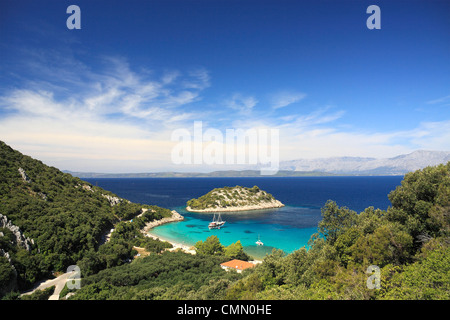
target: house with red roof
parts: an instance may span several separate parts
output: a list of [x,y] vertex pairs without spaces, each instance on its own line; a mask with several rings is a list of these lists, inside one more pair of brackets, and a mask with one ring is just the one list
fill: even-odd
[[221,267],[224,269],[228,271],[232,269],[237,271],[239,273],[246,269],[251,268],[255,266],[255,264],[248,262],[236,259],[229,261],[221,264]]

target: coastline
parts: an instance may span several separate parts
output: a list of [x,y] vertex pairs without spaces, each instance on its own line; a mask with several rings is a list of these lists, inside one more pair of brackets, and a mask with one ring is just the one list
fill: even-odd
[[[183,243],[185,242],[180,242],[153,234],[150,230],[153,228],[167,223],[180,221],[184,220],[184,217],[180,215],[176,210],[172,210],[172,217],[165,218],[157,221],[150,222],[143,228],[142,232],[147,236],[152,238],[156,240],[164,241],[172,244],[173,248],[167,249],[165,250],[171,251],[175,251],[180,249],[185,252],[191,254],[196,254],[196,251],[194,245],[190,245]],[[255,264],[262,263],[262,259],[255,259],[248,261]]]
[[170,251],[174,251],[180,249],[187,253],[194,254],[196,254],[196,249],[195,251],[194,246],[187,245],[183,243],[176,242],[163,237],[157,236],[149,232],[147,232],[146,235],[147,236],[152,238],[156,240],[164,241],[169,243],[172,244],[173,248],[167,250]]
[[151,233],[150,230],[155,227],[168,223],[181,221],[184,220],[184,217],[176,211],[172,209],[172,216],[168,217],[158,220],[147,223],[143,229],[141,230],[145,235],[154,239],[163,241],[168,242],[172,244],[173,248],[167,250],[174,251],[180,249],[187,253],[196,254],[195,249],[191,249],[194,247],[187,245],[157,236]]
[[145,234],[146,233],[151,229],[157,226],[159,226],[167,223],[180,221],[184,220],[184,217],[176,211],[174,210],[172,210],[172,216],[170,217],[166,217],[162,219],[158,220],[152,221],[146,224],[142,230]]
[[222,207],[218,208],[198,209],[192,209],[192,208],[188,206],[186,207],[186,211],[191,212],[201,213],[218,212],[224,212],[247,211],[258,210],[271,209],[280,208],[285,206],[284,204],[277,200],[272,201],[267,203],[263,203],[255,205],[248,205],[236,207]]

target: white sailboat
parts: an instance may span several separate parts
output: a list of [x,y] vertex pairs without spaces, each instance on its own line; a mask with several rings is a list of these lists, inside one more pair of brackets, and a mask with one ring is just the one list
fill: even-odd
[[256,243],[259,247],[260,246],[264,245],[262,241],[261,242],[260,238],[258,234],[258,241],[256,241]]
[[214,214],[212,222],[209,223],[208,228],[211,229],[215,228],[219,229],[221,229],[219,228],[225,224],[225,221],[222,221],[221,216],[219,211],[217,219],[215,213]]

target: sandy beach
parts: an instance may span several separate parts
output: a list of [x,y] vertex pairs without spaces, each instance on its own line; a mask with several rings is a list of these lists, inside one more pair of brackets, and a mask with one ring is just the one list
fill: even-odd
[[160,237],[152,234],[149,231],[153,228],[167,223],[180,221],[184,220],[184,217],[174,210],[172,210],[172,216],[170,217],[164,218],[160,220],[150,222],[146,224],[142,231],[145,235],[150,237],[154,239],[157,239],[171,243],[174,247],[168,250],[173,251],[179,249],[183,250],[185,252],[192,254],[196,253],[195,249],[191,246],[166,239]]
[[173,248],[167,250],[172,251],[174,251],[178,249],[180,249],[187,253],[194,254],[196,254],[196,251],[193,246],[188,245],[164,238],[154,235],[149,232],[147,232],[146,235],[154,239],[159,239],[159,240],[168,242],[172,244],[173,246]]
[[[172,244],[173,248],[167,250],[174,251],[180,249],[187,253],[196,254],[195,246],[182,243],[178,242],[162,237],[152,234],[150,230],[155,227],[163,224],[172,222],[181,221],[185,218],[173,209],[172,211],[172,217],[166,218],[156,221],[151,222],[146,225],[142,231],[145,235],[154,239],[159,239],[159,240],[168,242]],[[254,260],[249,262],[256,264],[261,263],[263,260]]]

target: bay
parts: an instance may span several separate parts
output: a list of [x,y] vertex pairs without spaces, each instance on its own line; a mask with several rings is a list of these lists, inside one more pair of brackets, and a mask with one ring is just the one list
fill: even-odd
[[[160,206],[177,211],[185,217],[184,221],[162,225],[152,229],[151,233],[162,238],[193,246],[198,240],[205,241],[209,235],[216,235],[224,246],[240,240],[246,252],[256,258],[262,258],[275,247],[289,253],[306,245],[311,235],[316,232],[318,223],[321,219],[321,209],[328,200],[333,200],[340,206],[345,206],[359,213],[369,206],[386,210],[390,204],[387,194],[401,184],[402,176],[336,176],[332,177],[302,177],[200,178],[109,178],[83,179],[94,185],[99,186],[133,202]],[[186,201],[197,198],[217,187],[236,186],[252,187],[255,185],[270,193],[284,204],[283,208],[230,213],[222,213],[222,219],[227,222],[221,229],[208,230],[208,224],[212,219],[213,213],[192,213],[185,210]],[[264,246],[258,246],[254,243],[259,239],[263,242]]]

